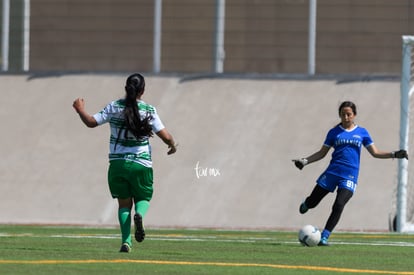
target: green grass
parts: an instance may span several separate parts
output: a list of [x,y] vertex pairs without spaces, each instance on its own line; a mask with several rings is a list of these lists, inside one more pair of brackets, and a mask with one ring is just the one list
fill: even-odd
[[331,247],[303,247],[297,241],[297,232],[245,231],[196,230],[163,230],[147,229],[147,238],[142,244],[134,243],[132,252],[128,254],[118,252],[120,245],[119,229],[68,227],[24,226],[0,225],[0,274],[112,274],[119,272],[137,274],[298,274],[399,274],[414,275],[414,236],[402,234],[364,234],[334,233],[331,238]]

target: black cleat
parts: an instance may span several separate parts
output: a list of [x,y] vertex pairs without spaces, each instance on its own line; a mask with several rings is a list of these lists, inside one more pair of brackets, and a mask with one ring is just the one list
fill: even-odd
[[123,243],[121,247],[119,252],[123,252],[128,253],[131,251],[131,248],[129,244],[127,243]]
[[301,214],[305,214],[309,209],[306,205],[305,202],[303,202],[300,204],[299,211]]
[[142,216],[141,215],[137,213],[134,217],[135,229],[135,238],[137,242],[142,242],[145,238],[145,232],[143,224]]

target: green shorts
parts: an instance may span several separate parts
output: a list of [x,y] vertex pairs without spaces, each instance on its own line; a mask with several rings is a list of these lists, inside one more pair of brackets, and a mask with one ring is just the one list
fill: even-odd
[[118,198],[123,199],[133,197],[135,202],[143,200],[151,201],[153,191],[153,169],[150,167],[146,167],[138,163],[128,160],[111,160],[108,171],[108,182],[110,191],[113,198]]

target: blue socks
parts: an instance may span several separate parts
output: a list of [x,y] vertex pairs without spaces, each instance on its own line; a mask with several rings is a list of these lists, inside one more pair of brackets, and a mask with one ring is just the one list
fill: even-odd
[[331,233],[329,230],[325,229],[324,229],[321,234],[321,238],[323,238],[328,239]]

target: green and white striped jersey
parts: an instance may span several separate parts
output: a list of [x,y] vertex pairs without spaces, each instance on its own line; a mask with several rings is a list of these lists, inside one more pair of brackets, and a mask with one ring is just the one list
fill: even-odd
[[[125,107],[125,102],[124,98],[119,100],[113,101],[107,105],[104,109],[94,115],[93,116],[99,125],[109,122],[111,135],[110,134],[109,153],[109,160],[126,159],[137,162],[147,167],[152,167],[151,148],[149,141],[149,136],[143,138],[138,141],[129,131],[125,139],[125,121],[123,115],[123,111]],[[165,128],[156,111],[155,107],[140,100],[137,103],[142,120],[149,115],[153,118],[150,121],[153,132],[156,133]]]

